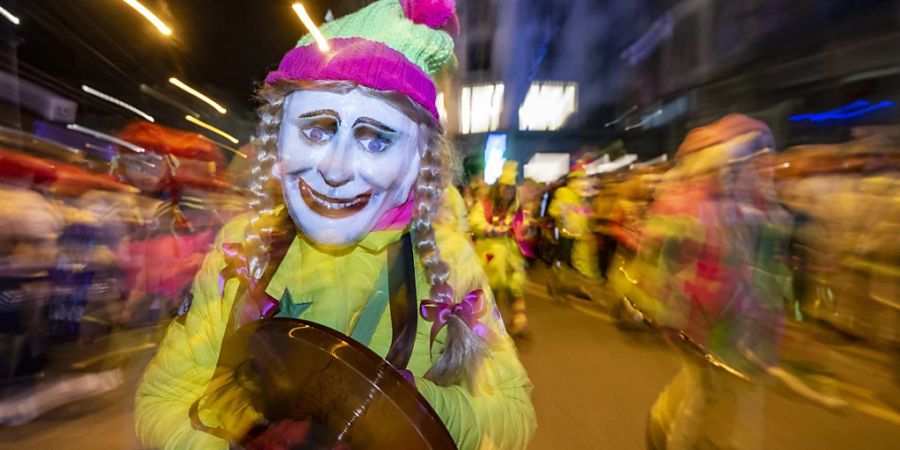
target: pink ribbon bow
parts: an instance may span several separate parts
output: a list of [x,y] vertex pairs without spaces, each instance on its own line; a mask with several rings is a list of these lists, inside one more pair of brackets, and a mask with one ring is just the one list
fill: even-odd
[[420,313],[426,321],[432,322],[430,341],[432,345],[438,333],[447,323],[452,315],[459,318],[478,336],[483,339],[487,339],[490,332],[489,328],[479,321],[487,309],[483,300],[483,290],[479,289],[467,293],[459,303],[447,302],[439,302],[431,300],[423,300],[420,305]]

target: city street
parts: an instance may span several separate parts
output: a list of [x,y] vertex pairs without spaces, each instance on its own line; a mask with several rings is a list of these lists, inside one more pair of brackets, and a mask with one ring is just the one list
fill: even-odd
[[[627,450],[644,448],[644,431],[648,412],[658,395],[679,369],[680,362],[666,342],[649,332],[620,330],[601,309],[584,300],[575,298],[553,299],[546,293],[550,272],[539,266],[532,271],[528,286],[530,336],[519,343],[520,353],[535,386],[533,397],[539,426],[530,448],[541,450],[605,448]],[[760,436],[763,449],[888,449],[900,441],[900,423],[890,411],[869,406],[868,413],[850,407],[840,412],[830,412],[803,401],[768,392],[764,396],[764,418]],[[137,445],[131,433],[131,413],[132,395],[141,364],[139,360],[150,355],[145,351],[142,357],[133,359],[127,366],[124,386],[114,391],[59,408],[23,426],[0,428],[0,449],[135,449]],[[875,387],[880,374],[870,372],[868,385],[856,386],[855,391],[861,394]],[[122,345],[140,348],[139,338],[123,339]]]
[[[675,353],[663,340],[648,332],[619,330],[603,311],[580,299],[553,300],[547,293],[549,270],[532,270],[528,286],[531,336],[520,344],[520,354],[535,386],[533,397],[539,425],[531,448],[545,450],[576,448],[645,449],[644,431],[648,413],[657,396],[679,369],[680,363]],[[867,414],[852,408],[839,412],[831,412],[803,401],[768,392],[764,401],[764,423],[760,430],[762,449],[892,449],[900,439],[900,418],[895,413],[866,404]],[[875,386],[877,380],[890,379],[890,373],[867,372],[861,367],[845,368],[858,376],[863,372],[866,379],[860,386],[846,387],[850,391],[860,392]],[[789,348],[793,335],[785,339],[783,358],[810,351],[811,344]],[[896,393],[896,384],[884,387],[885,391]],[[866,351],[863,344],[851,346],[858,351]],[[832,361],[849,362],[831,354]],[[812,359],[811,353],[804,353],[801,359]],[[599,295],[612,295],[600,288]],[[829,368],[837,372],[840,368],[829,364]],[[862,396],[870,398],[876,396],[869,392]],[[872,418],[878,414],[887,420]]]

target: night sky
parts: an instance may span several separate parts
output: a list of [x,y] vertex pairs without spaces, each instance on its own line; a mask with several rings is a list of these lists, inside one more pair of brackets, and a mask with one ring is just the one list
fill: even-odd
[[[34,80],[81,103],[79,116],[89,118],[112,114],[123,116],[121,120],[131,120],[127,113],[81,92],[81,85],[86,84],[122,99],[155,116],[160,123],[182,127],[184,112],[141,93],[140,85],[145,84],[175,99],[200,114],[203,119],[221,126],[249,130],[253,121],[253,92],[268,71],[277,66],[279,59],[306,31],[290,7],[292,0],[257,1],[235,0],[143,0],[145,4],[173,29],[173,36],[165,37],[140,15],[121,0],[28,0],[7,6],[20,14],[23,23],[16,31],[20,39],[18,50],[19,74],[24,79]],[[219,116],[208,106],[170,85],[167,79],[175,76],[224,104],[229,110],[228,116]],[[321,22],[328,8],[341,15],[360,6],[361,1],[307,1],[303,2],[314,19]]]

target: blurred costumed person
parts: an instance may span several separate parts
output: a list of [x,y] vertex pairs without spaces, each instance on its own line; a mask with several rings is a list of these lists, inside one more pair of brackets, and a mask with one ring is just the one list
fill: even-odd
[[776,200],[772,176],[773,137],[766,124],[742,115],[729,115],[712,124],[691,130],[676,154],[676,165],[663,179],[643,230],[635,263],[639,280],[629,296],[654,323],[666,331],[682,354],[682,370],[661,394],[651,410],[648,432],[649,447],[657,449],[721,448],[762,449],[763,389],[759,383],[774,380],[816,402],[823,399],[778,366],[778,352],[784,321],[783,305],[792,296],[790,271],[784,261],[791,219]]
[[525,263],[516,235],[526,228],[525,219],[518,197],[516,184],[517,170],[517,161],[507,161],[498,180],[491,188],[488,195],[475,204],[469,214],[469,227],[475,238],[475,248],[489,280],[492,292],[510,307],[509,330],[513,335],[525,333],[527,325],[526,307],[524,297],[524,285],[526,280]]
[[580,274],[590,279],[595,280],[600,278],[598,263],[598,243],[590,227],[591,220],[593,213],[593,208],[587,194],[590,183],[582,163],[575,164],[567,177],[567,184],[557,189],[549,206],[548,211],[549,215],[555,219],[560,233],[560,253],[557,259],[557,264],[568,263]]
[[[297,318],[320,324],[348,336],[393,363],[400,360],[410,384],[433,408],[459,448],[525,448],[535,427],[530,382],[503,327],[486,279],[467,237],[458,232],[435,233],[433,222],[449,178],[451,160],[435,104],[437,91],[432,77],[453,57],[452,31],[458,26],[452,1],[379,0],[356,12],[321,26],[330,49],[322,51],[308,34],[282,60],[260,90],[257,166],[253,168],[251,212],[226,224],[194,282],[191,303],[185,314],[172,324],[136,393],[136,429],[141,442],[148,447],[172,449],[229,448],[229,441],[207,430],[230,429],[235,436],[261,423],[253,402],[229,409],[228,400],[204,396],[233,326],[279,320],[273,317]],[[413,335],[403,361],[386,353],[395,348],[393,290],[403,284],[413,297]],[[406,258],[410,261],[396,286],[394,264]],[[311,380],[315,386],[339,387],[341,380]],[[359,448],[377,448],[377,443],[367,442]]]

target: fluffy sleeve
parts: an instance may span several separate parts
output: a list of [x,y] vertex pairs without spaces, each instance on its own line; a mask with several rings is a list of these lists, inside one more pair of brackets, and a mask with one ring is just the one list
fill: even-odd
[[[156,355],[146,369],[136,394],[135,419],[136,432],[142,445],[149,448],[180,449],[228,449],[228,443],[207,433],[196,430],[192,427],[188,412],[192,404],[204,394],[216,367],[230,309],[230,301],[238,284],[232,281],[220,289],[220,272],[225,266],[221,244],[230,230],[243,230],[241,224],[229,223],[217,238],[215,247],[206,257],[192,285],[192,301],[189,311],[182,318],[171,323]],[[212,426],[222,425],[213,417],[202,417],[205,424]]]

